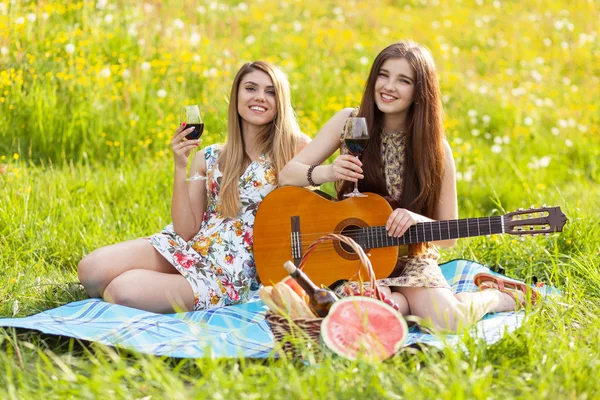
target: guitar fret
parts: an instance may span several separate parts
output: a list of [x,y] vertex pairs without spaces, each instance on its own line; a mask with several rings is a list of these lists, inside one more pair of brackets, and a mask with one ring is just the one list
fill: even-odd
[[467,229],[467,237],[470,237],[469,224],[469,220],[467,217],[466,221]]
[[488,220],[489,230],[488,234],[491,234],[492,230],[491,225],[491,217],[488,217]]
[[476,219],[477,223],[478,236],[481,235],[480,226],[480,218],[478,218]]

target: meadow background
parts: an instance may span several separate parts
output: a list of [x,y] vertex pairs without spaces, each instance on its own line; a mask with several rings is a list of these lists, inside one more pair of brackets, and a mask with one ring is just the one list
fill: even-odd
[[152,357],[28,333],[0,330],[0,397],[5,398],[92,398],[103,396],[149,398],[477,398],[538,397],[591,399],[600,397],[600,348],[598,307],[600,303],[600,221],[598,203],[600,196],[600,90],[600,3],[591,0],[503,1],[293,1],[41,1],[0,0],[0,316],[20,317],[86,297],[77,284],[76,262],[97,247],[154,233],[168,223],[173,168],[168,142],[178,123],[181,104],[200,103],[205,120],[204,146],[224,139],[227,101],[234,74],[244,62],[260,59],[273,62],[286,72],[292,84],[293,102],[303,130],[312,136],[339,108],[357,105],[373,58],[385,45],[409,37],[429,47],[437,63],[446,114],[445,129],[456,159],[460,217],[496,215],[522,207],[545,204],[560,206],[570,219],[562,234],[518,240],[511,235],[466,239],[442,254],[444,260],[460,257],[503,267],[508,275],[527,280],[537,279],[560,288],[563,297],[540,307],[518,331],[491,347],[464,338],[464,349],[433,353],[405,352],[380,366],[331,358],[311,367],[288,360],[261,362],[246,360],[176,360]]

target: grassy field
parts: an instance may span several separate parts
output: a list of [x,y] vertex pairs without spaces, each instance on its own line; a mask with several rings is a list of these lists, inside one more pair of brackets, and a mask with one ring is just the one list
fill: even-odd
[[598,202],[600,195],[600,62],[599,4],[595,1],[441,1],[224,1],[17,1],[0,0],[0,317],[20,317],[86,297],[76,283],[77,260],[97,247],[154,233],[168,223],[173,168],[168,143],[178,121],[181,104],[200,103],[205,119],[204,145],[224,140],[228,92],[235,72],[246,61],[261,59],[278,64],[288,75],[293,87],[293,102],[303,130],[311,136],[339,108],[358,104],[371,61],[385,45],[409,37],[429,47],[436,60],[445,104],[445,129],[457,162],[460,217],[496,215],[522,207],[545,204],[560,206],[570,219],[563,233],[520,241],[509,235],[463,240],[442,255],[444,260],[460,257],[504,267],[508,275],[527,280],[536,278],[559,288],[564,295],[530,315],[521,329],[490,348],[465,337],[463,350],[447,350],[437,354],[405,351],[380,366],[329,358],[312,367],[287,360],[177,360],[146,356],[29,333],[0,332],[0,398],[241,398],[486,398],[600,398],[599,332],[600,328],[600,222]]

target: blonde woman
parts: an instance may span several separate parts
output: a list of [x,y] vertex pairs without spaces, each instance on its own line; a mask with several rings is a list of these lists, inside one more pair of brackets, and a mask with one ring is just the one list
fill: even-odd
[[261,200],[276,187],[278,171],[311,139],[301,133],[291,106],[289,84],[282,72],[268,63],[258,61],[246,64],[238,71],[232,86],[228,114],[228,134],[226,144],[209,146],[195,155],[199,174],[207,176],[207,180],[186,182],[186,170],[190,151],[200,144],[199,140],[183,140],[193,130],[183,124],[177,128],[171,142],[175,164],[174,186],[171,209],[172,223],[155,235],[104,247],[94,251],[80,261],[78,268],[79,278],[90,297],[103,297],[106,301],[155,312],[170,312],[174,310],[199,310],[244,302],[254,294],[260,286],[255,267],[253,253],[253,230],[255,214]]

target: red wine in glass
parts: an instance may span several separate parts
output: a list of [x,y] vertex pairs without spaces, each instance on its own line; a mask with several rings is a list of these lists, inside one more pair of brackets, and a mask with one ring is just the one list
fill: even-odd
[[368,145],[369,138],[345,138],[344,141],[350,153],[355,156],[359,157]]
[[[358,158],[367,147],[369,139],[368,129],[365,118],[361,117],[357,117],[353,118],[350,118],[343,136],[344,142],[349,152],[354,156]],[[358,181],[356,181],[352,192],[344,194],[344,197],[365,197],[368,196],[358,191]]]
[[200,138],[203,132],[204,124],[202,123],[188,123],[185,128],[186,129],[193,127],[195,128],[190,134],[186,135],[186,139],[191,140],[196,140]]
[[[186,123],[185,129],[195,128],[193,131],[186,135],[186,139],[191,140],[198,140],[201,136],[204,129],[204,124],[198,105],[192,105],[190,106],[184,106],[182,109],[181,121]],[[196,147],[191,151],[192,157],[192,164],[190,172],[194,171],[192,176],[186,179],[189,181],[206,180],[206,177],[200,175],[196,167]]]

